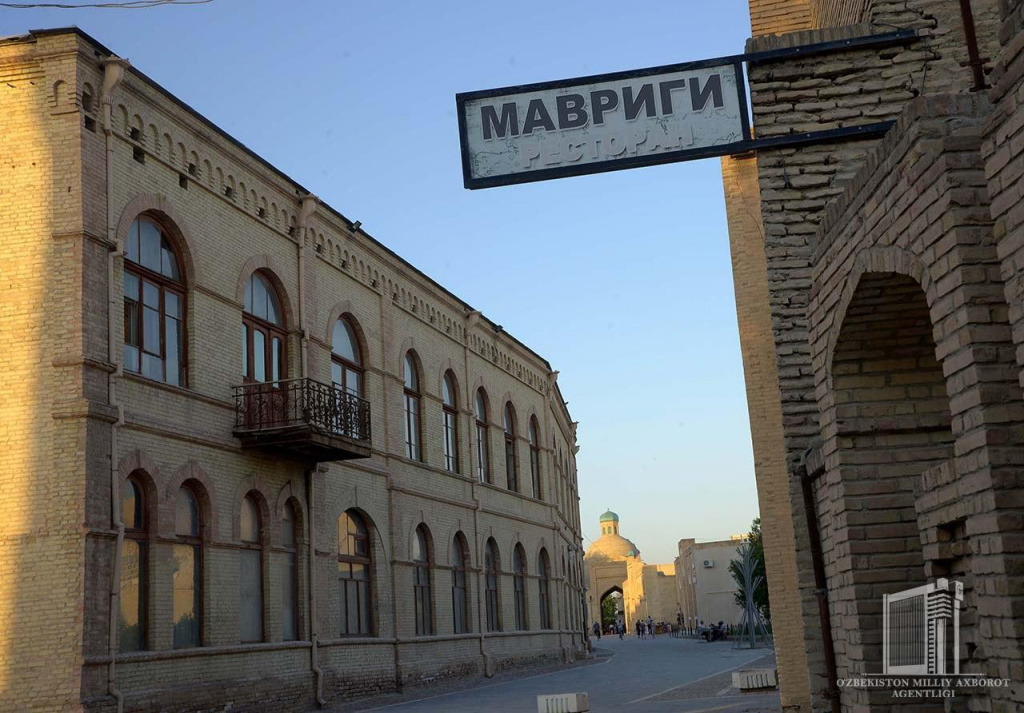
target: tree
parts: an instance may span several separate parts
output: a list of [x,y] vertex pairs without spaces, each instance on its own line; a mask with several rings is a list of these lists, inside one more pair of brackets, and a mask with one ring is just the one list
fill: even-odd
[[608,595],[601,601],[601,622],[603,627],[606,627],[617,620],[618,604],[618,598],[613,595]]
[[[752,556],[756,563],[755,573],[763,576],[764,578],[754,592],[754,602],[761,616],[767,624],[771,619],[767,573],[765,566],[763,542],[760,517],[753,519],[748,541],[752,549]],[[729,570],[737,586],[734,596],[738,606],[745,608],[745,598],[742,590],[743,580],[737,561],[733,560],[729,566]]]

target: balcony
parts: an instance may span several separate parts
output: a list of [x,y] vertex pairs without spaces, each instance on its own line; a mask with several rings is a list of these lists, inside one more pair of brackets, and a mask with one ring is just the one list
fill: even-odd
[[298,378],[269,383],[252,383],[234,387],[235,405],[235,422],[233,435],[241,441],[243,449],[255,449],[317,462],[337,461],[369,457],[371,451],[370,402],[335,387],[306,378]]

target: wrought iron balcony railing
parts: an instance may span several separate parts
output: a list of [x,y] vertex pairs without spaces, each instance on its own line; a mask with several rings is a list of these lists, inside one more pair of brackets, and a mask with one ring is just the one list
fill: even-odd
[[324,384],[308,378],[296,378],[274,382],[252,383],[234,387],[235,403],[235,422],[234,435],[242,441],[243,447],[287,452],[321,461],[340,460],[369,457],[371,437],[370,424],[370,403],[333,385]]

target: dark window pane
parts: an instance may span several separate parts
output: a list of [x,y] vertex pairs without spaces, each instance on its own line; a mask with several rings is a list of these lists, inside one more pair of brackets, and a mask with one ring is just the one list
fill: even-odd
[[160,251],[162,238],[158,227],[150,221],[140,221],[140,263],[145,267],[158,273],[161,271],[161,260]]
[[252,299],[251,310],[253,315],[262,319],[267,319],[267,294],[266,283],[260,275],[254,274],[251,279],[252,287]]
[[265,287],[267,299],[266,320],[276,325],[281,325],[283,321],[283,316],[276,294],[268,282]]
[[253,379],[258,382],[266,382],[266,336],[262,331],[253,330]]
[[139,372],[140,368],[140,356],[138,348],[127,344],[124,347],[124,368],[129,371],[135,372]]
[[356,348],[357,343],[353,330],[346,320],[340,318],[335,324],[332,335],[332,349],[333,353],[355,364],[360,364],[359,354]]
[[195,537],[199,535],[198,520],[198,504],[195,496],[189,487],[183,487],[178,490],[176,503],[175,534],[179,536],[190,537]]
[[200,628],[198,598],[198,575],[197,548],[191,545],[175,544],[173,552],[174,556],[172,564],[173,598],[173,648],[193,647],[199,645],[199,632]]
[[332,382],[336,385],[340,387],[344,386],[344,373],[342,365],[336,362],[332,362]]
[[165,310],[165,314],[177,319],[182,319],[181,298],[174,293],[164,290]]
[[263,613],[261,571],[261,550],[249,549],[240,550],[241,557],[240,568],[240,604],[241,638],[242,642],[253,642],[263,640],[262,626]]
[[249,377],[249,334],[248,325],[244,324],[242,326],[242,360],[243,368],[242,372],[245,377]]
[[359,373],[351,369],[346,369],[346,388],[347,392],[353,395],[359,396],[361,389],[361,377]]
[[280,380],[281,376],[282,354],[282,343],[281,339],[277,337],[273,337],[271,341],[271,381],[276,382]]
[[139,263],[139,225],[140,221],[134,221],[130,227],[129,234],[126,245],[126,259],[135,263]]
[[143,350],[158,357],[160,354],[160,314],[158,310],[145,305],[143,309]]
[[287,641],[298,639],[297,622],[297,554],[289,553],[284,556],[282,567],[282,631],[283,639]]
[[176,281],[180,280],[180,276],[177,261],[167,241],[163,239],[161,247],[161,266],[160,273]]
[[138,486],[134,480],[130,479],[125,482],[122,491],[122,520],[126,528],[136,530],[141,530],[143,526],[143,501],[141,493]]
[[174,385],[179,385],[180,365],[180,356],[183,347],[181,326],[179,321],[168,315],[165,319],[165,337],[166,357],[165,361],[166,371],[166,382]]
[[145,599],[144,595],[146,564],[144,545],[136,540],[126,539],[123,543],[119,603],[119,649],[123,652],[144,650],[144,628],[145,616],[143,607]]
[[145,353],[142,356],[141,372],[146,378],[163,381],[163,361],[157,356]]
[[294,509],[290,502],[285,505],[282,518],[282,544],[286,547],[296,547],[296,541]]
[[240,520],[240,531],[242,542],[257,543],[261,540],[259,531],[260,527],[258,510],[256,505],[250,497],[243,498]]

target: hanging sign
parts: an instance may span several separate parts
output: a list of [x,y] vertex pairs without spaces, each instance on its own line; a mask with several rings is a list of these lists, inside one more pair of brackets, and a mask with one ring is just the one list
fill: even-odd
[[456,95],[465,187],[475,189],[659,164],[731,153],[737,145],[750,140],[748,115],[741,59],[734,57],[460,94]]

